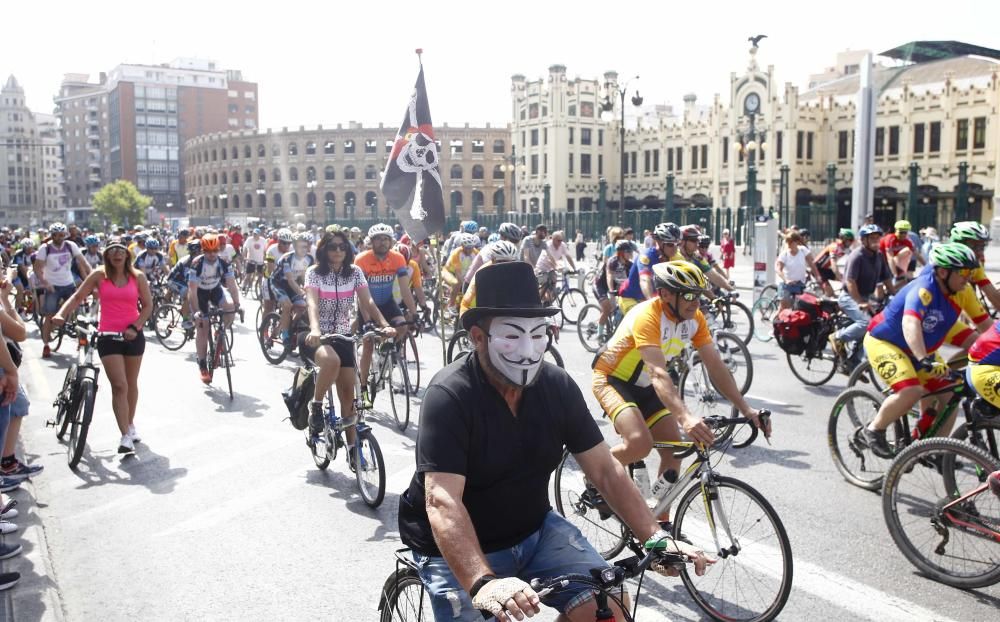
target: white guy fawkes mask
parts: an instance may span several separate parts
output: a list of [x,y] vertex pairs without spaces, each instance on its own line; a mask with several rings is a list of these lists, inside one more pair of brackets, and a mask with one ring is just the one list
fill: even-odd
[[488,355],[492,364],[503,377],[512,384],[519,387],[526,387],[533,383],[540,370],[543,356],[548,343],[545,317],[531,318],[504,316],[498,316],[492,320],[488,336],[489,340]]

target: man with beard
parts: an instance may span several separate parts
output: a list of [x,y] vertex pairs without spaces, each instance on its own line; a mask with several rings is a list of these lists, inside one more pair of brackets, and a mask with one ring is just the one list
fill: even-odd
[[437,372],[425,395],[417,444],[416,472],[400,501],[399,526],[402,541],[412,549],[423,582],[430,596],[436,619],[482,620],[479,610],[487,610],[502,621],[534,616],[543,604],[555,608],[569,620],[594,620],[596,606],[589,588],[572,585],[540,598],[526,582],[534,577],[582,573],[607,565],[575,526],[550,509],[547,484],[566,447],[618,515],[650,549],[659,541],[691,557],[700,576],[709,562],[702,551],[672,539],[657,523],[621,465],[614,459],[586,405],[580,389],[565,371],[542,360],[547,343],[546,318],[559,311],[541,305],[530,264],[515,261],[487,266],[476,272],[477,306],[461,317],[476,350]]

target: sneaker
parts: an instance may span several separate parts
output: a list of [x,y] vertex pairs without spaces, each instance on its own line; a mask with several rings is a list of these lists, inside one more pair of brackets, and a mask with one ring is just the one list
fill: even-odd
[[194,325],[193,321],[189,319],[182,320],[181,328],[185,331],[190,331],[194,329]]
[[45,467],[41,465],[27,465],[17,460],[9,469],[0,468],[0,476],[16,479],[20,478],[21,480],[26,479],[41,472]]
[[18,509],[12,508],[5,512],[0,515],[0,519],[5,520],[12,520],[18,517]]
[[0,560],[5,560],[19,555],[22,551],[22,544],[12,544],[0,543]]
[[200,375],[201,381],[205,384],[210,384],[212,379],[209,370],[205,366],[200,369]]
[[884,459],[892,459],[894,454],[892,449],[887,442],[885,430],[872,430],[865,426],[862,431],[862,440],[875,455]]
[[611,517],[613,513],[610,507],[597,489],[587,481],[585,490],[581,496],[581,500],[588,506],[597,510],[601,520],[606,520]]
[[18,526],[15,523],[3,520],[0,520],[0,535],[7,535],[15,532],[18,530]]
[[141,442],[141,437],[138,435],[134,425],[130,423],[128,430],[128,434],[131,438],[134,444],[135,443]]
[[118,449],[118,454],[125,454],[134,453],[134,446],[133,441],[130,435],[126,433],[126,434],[122,436]]
[[19,488],[22,480],[15,480],[4,477],[0,477],[0,492],[6,493],[15,490]]
[[323,423],[324,419],[323,406],[322,402],[311,401],[309,405],[310,410],[309,419],[309,423],[310,433],[314,436],[319,436],[323,430]]
[[845,358],[846,354],[846,349],[845,345],[842,341],[837,338],[835,333],[831,333],[828,338],[828,341],[836,356],[841,359]]
[[46,344],[43,348],[42,354],[42,358],[46,359],[51,357],[51,351],[50,346]]
[[9,589],[18,583],[21,575],[17,572],[4,572],[0,574],[0,592]]

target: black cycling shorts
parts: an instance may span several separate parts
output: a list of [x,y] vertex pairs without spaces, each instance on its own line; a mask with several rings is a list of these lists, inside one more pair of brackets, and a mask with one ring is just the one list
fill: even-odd
[[102,337],[98,338],[96,347],[100,358],[112,355],[118,355],[132,357],[143,356],[145,348],[145,339],[141,330],[136,337],[132,341],[114,339],[106,337]]
[[391,324],[393,319],[402,317],[403,313],[399,306],[394,299],[390,299],[390,300],[382,304],[376,306],[386,321]]
[[[355,349],[353,344],[338,340],[329,345],[339,357],[342,368],[356,368],[355,355]],[[311,361],[315,361],[315,355],[318,348],[313,348],[305,344],[305,340],[308,335],[308,332],[301,332],[297,337],[299,352],[302,357]]]
[[833,281],[837,280],[836,276],[830,268],[826,268],[818,267],[818,271],[821,278],[824,282],[829,281]]
[[199,288],[197,290],[198,311],[207,314],[209,311],[209,304],[220,308],[225,300],[224,288],[221,285],[211,290],[207,290]]

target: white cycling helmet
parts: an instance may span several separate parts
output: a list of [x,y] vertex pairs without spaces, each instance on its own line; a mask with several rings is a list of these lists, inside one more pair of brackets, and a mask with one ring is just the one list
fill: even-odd
[[298,233],[294,236],[296,241],[302,241],[306,242],[311,243],[312,239],[309,233],[304,231]]
[[35,244],[33,240],[28,237],[24,237],[20,242],[21,248],[34,248]]
[[305,224],[303,223],[298,223],[296,226],[296,230],[299,232],[305,231],[307,228]]
[[473,247],[478,245],[479,239],[477,235],[473,234],[466,233],[459,236],[458,241],[460,246],[465,247]]
[[522,238],[522,233],[520,228],[515,223],[506,222],[499,225],[498,232],[500,236],[514,243],[518,243]]
[[498,262],[514,261],[519,259],[519,249],[514,243],[505,240],[502,240],[490,243],[485,251],[493,262]]
[[49,226],[48,230],[50,235],[53,235],[59,233],[67,233],[67,228],[63,223],[59,222],[55,222]]
[[378,223],[370,227],[368,233],[368,237],[373,239],[377,236],[384,235],[394,239],[394,231],[392,227],[383,223]]
[[283,228],[278,231],[277,236],[278,242],[285,243],[290,243],[294,241],[294,236],[290,229]]

